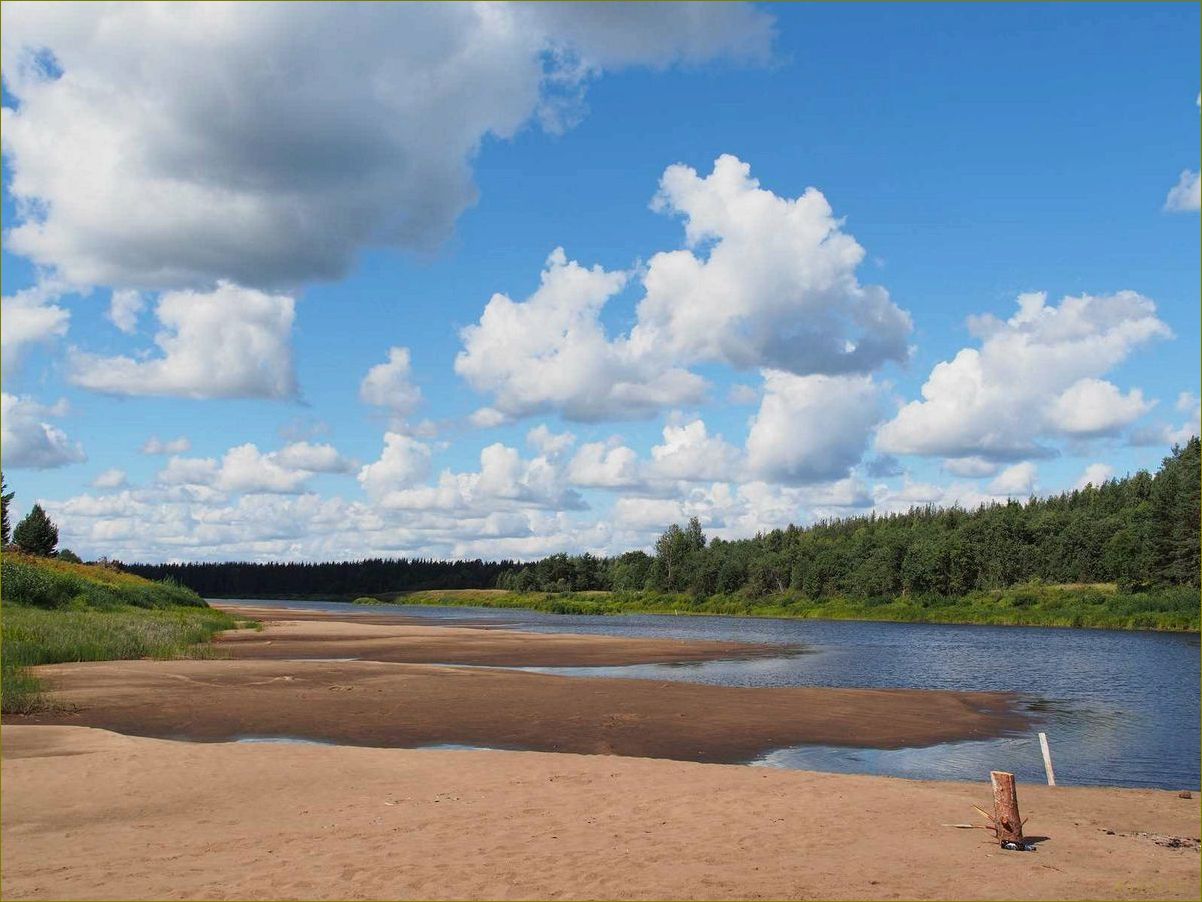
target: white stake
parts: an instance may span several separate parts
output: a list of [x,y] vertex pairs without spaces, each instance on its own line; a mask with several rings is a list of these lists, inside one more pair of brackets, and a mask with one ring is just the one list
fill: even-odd
[[1039,737],[1048,785],[1051,786],[1056,786],[1050,751],[1046,733],[1040,732]]

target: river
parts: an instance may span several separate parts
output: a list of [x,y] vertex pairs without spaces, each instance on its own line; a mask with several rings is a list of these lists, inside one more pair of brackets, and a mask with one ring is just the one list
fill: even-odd
[[443,623],[469,622],[532,631],[729,640],[797,646],[778,657],[678,665],[642,665],[600,668],[525,668],[548,673],[690,681],[728,686],[809,686],[1017,691],[1036,719],[1031,731],[998,739],[894,750],[809,746],[781,748],[747,764],[760,766],[931,779],[979,779],[990,770],[1010,770],[1022,781],[1043,781],[1043,767],[1036,730],[1047,732],[1059,785],[1102,785],[1198,789],[1200,781],[1199,634],[1183,633],[700,616],[631,615],[609,616],[556,615],[527,610],[406,605],[354,606],[340,602],[256,600],[245,603],[363,615],[415,616]]

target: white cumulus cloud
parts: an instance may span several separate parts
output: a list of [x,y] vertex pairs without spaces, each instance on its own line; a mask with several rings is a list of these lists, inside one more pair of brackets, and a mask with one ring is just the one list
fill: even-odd
[[477,390],[493,395],[492,409],[509,418],[557,410],[569,419],[587,421],[651,415],[662,407],[690,403],[702,397],[705,383],[699,376],[666,365],[654,356],[639,354],[625,338],[610,342],[598,317],[605,302],[623,288],[629,276],[624,272],[608,272],[598,266],[588,269],[568,259],[561,247],[550,254],[538,288],[526,301],[515,301],[503,294],[494,294],[477,324],[462,329],[463,349],[455,360],[455,370]]
[[71,354],[71,381],[82,387],[109,394],[210,398],[256,397],[289,398],[297,394],[290,339],[294,315],[294,300],[290,296],[269,294],[224,282],[211,292],[173,291],[160,296],[155,313],[163,328],[154,338],[161,354],[142,360],[126,356],[105,357],[76,350]]
[[52,284],[40,283],[31,287],[0,299],[0,354],[5,375],[15,371],[28,345],[36,343],[46,343],[67,333],[71,312],[55,303],[61,294],[58,287]]
[[1150,340],[1172,336],[1149,299],[1129,290],[1111,295],[1066,297],[1057,305],[1048,305],[1045,293],[1021,294],[1017,313],[1005,322],[989,316],[969,318],[970,331],[982,341],[979,348],[964,348],[951,360],[936,364],[922,388],[922,400],[911,401],[877,431],[877,448],[884,452],[1009,461],[1055,453],[1044,440],[1055,437],[1112,434],[1149,408],[1138,390],[1126,394],[1100,377]]
[[[684,218],[686,249],[656,253],[638,273],[585,268],[557,248],[549,257],[538,290],[523,302],[498,293],[490,299],[478,323],[462,329],[463,350],[456,359],[456,370],[476,390],[491,396],[491,408],[511,419],[554,410],[571,420],[590,421],[639,418],[702,400],[706,381],[688,367],[718,362],[742,369],[761,366],[807,376],[869,373],[887,362],[907,360],[911,319],[881,287],[861,285],[855,273],[866,252],[841,226],[824,196],[812,187],[796,198],[781,197],[761,187],[741,160],[724,154],[705,178],[685,165],[666,169],[653,208]],[[601,322],[601,310],[630,283],[636,277],[643,291],[631,332],[610,338]],[[753,400],[746,387],[732,395],[735,404]]]
[[109,310],[107,314],[108,319],[121,331],[128,334],[136,332],[138,318],[146,305],[146,298],[142,293],[128,289],[111,291]]
[[86,456],[81,446],[47,420],[64,416],[69,411],[64,400],[50,406],[43,405],[28,397],[2,393],[0,399],[2,405],[0,445],[2,449],[4,467],[50,469],[86,460]]
[[1178,181],[1168,192],[1164,205],[1165,210],[1171,212],[1195,212],[1202,208],[1202,184],[1199,173],[1191,170],[1183,170],[1180,175]]
[[559,131],[583,114],[582,95],[587,81],[609,68],[697,63],[722,57],[757,62],[771,55],[772,17],[747,5],[510,4],[504,3],[397,4],[273,3],[268,4],[6,3],[3,7],[3,79],[16,104],[3,110],[3,141],[19,218],[7,236],[8,249],[54,269],[73,283],[159,289],[206,285],[223,278],[262,288],[341,276],[364,245],[428,249],[446,237],[460,213],[476,200],[471,163],[485,137],[510,138],[532,119]]
[[127,475],[125,471],[119,468],[110,468],[100,473],[92,480],[91,485],[96,488],[105,489],[110,489],[123,488],[127,483]]
[[315,445],[299,441],[272,452],[263,452],[254,443],[246,443],[229,449],[219,461],[213,458],[187,458],[174,455],[157,475],[157,483],[168,486],[207,487],[222,493],[257,494],[294,494],[307,491],[307,482],[316,473],[345,473],[353,471],[355,464],[344,458],[331,445]]
[[717,158],[711,173],[703,178],[689,166],[674,165],[665,170],[653,208],[685,218],[686,249],[656,253],[648,263],[632,342],[686,362],[721,361],[739,368],[768,367],[801,374],[865,372],[908,356],[907,339],[912,327],[909,315],[892,303],[883,287],[861,285],[854,274],[866,251],[843,230],[824,195],[812,187],[796,198],[777,196],[751,177],[750,166],[730,154]]
[[185,435],[169,440],[161,440],[156,436],[152,436],[143,443],[140,449],[141,453],[149,455],[182,455],[191,449],[191,442]]
[[1035,491],[1038,473],[1036,465],[1029,461],[1023,461],[1009,466],[1002,470],[990,483],[988,488],[991,494],[1005,496],[1028,497]]
[[1082,489],[1089,485],[1100,487],[1114,475],[1114,468],[1108,464],[1097,462],[1088,465],[1074,485],[1075,489]]
[[[1187,169],[1182,171],[1177,182],[1168,192],[1164,205],[1164,209],[1169,212],[1197,212],[1202,206],[1202,183],[1199,172]],[[1195,104],[1198,109],[1202,111],[1202,92],[1196,96]]]
[[761,405],[751,424],[746,442],[750,469],[764,480],[787,483],[820,482],[842,478],[861,459],[874,426],[881,418],[880,389],[869,376],[800,376],[768,369],[764,374],[765,390]]
[[359,393],[361,400],[368,404],[388,409],[394,417],[403,418],[413,413],[421,402],[421,390],[411,382],[411,361],[408,347],[391,347],[388,352],[387,361],[370,368],[361,383]]

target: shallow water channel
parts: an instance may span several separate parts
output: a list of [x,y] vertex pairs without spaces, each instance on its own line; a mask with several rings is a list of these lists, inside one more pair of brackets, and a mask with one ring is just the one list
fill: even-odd
[[729,686],[810,686],[1015,691],[1038,719],[1030,732],[998,739],[893,750],[800,746],[774,750],[749,765],[931,779],[979,779],[991,769],[1011,770],[1024,781],[1043,781],[1043,766],[1035,730],[1048,733],[1058,784],[1139,786],[1178,789],[1199,787],[1199,634],[1182,633],[696,616],[632,615],[610,616],[556,615],[524,610],[406,605],[356,606],[336,602],[255,600],[244,603],[336,612],[349,618],[362,615],[419,617],[442,623],[470,622],[531,631],[745,641],[793,646],[778,657],[687,664],[523,669],[567,675],[677,680]]

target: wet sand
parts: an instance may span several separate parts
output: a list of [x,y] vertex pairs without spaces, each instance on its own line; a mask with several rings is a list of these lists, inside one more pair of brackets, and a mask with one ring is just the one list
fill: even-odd
[[941,824],[982,820],[969,806],[989,807],[989,784],[940,783],[614,757],[273,745],[179,743],[128,737],[86,728],[4,726],[3,741],[2,894],[5,899],[285,899],[1197,899],[1200,857],[1196,848],[1170,848],[1172,837],[1198,837],[1199,803],[1164,791],[1019,787],[1029,836],[1044,837],[1035,853],[1003,852],[980,830],[953,830]]
[[16,723],[62,724],[98,727],[132,735],[217,741],[249,735],[291,736],[351,745],[406,747],[449,743],[500,748],[743,763],[778,747],[807,743],[888,748],[995,737],[1026,723],[1007,694],[936,691],[809,688],[739,688],[647,680],[558,676],[514,670],[358,661],[284,660],[144,660],[55,665],[37,669],[63,709],[12,720]]
[[218,638],[217,646],[235,659],[355,658],[365,660],[405,663],[449,663],[512,667],[527,666],[617,666],[656,663],[693,663],[722,659],[742,659],[798,653],[803,650],[793,646],[731,642],[527,632],[496,628],[432,625],[426,620],[366,614],[345,615],[240,606],[224,606],[229,612],[261,620],[266,625],[263,631],[242,630],[229,632]]

